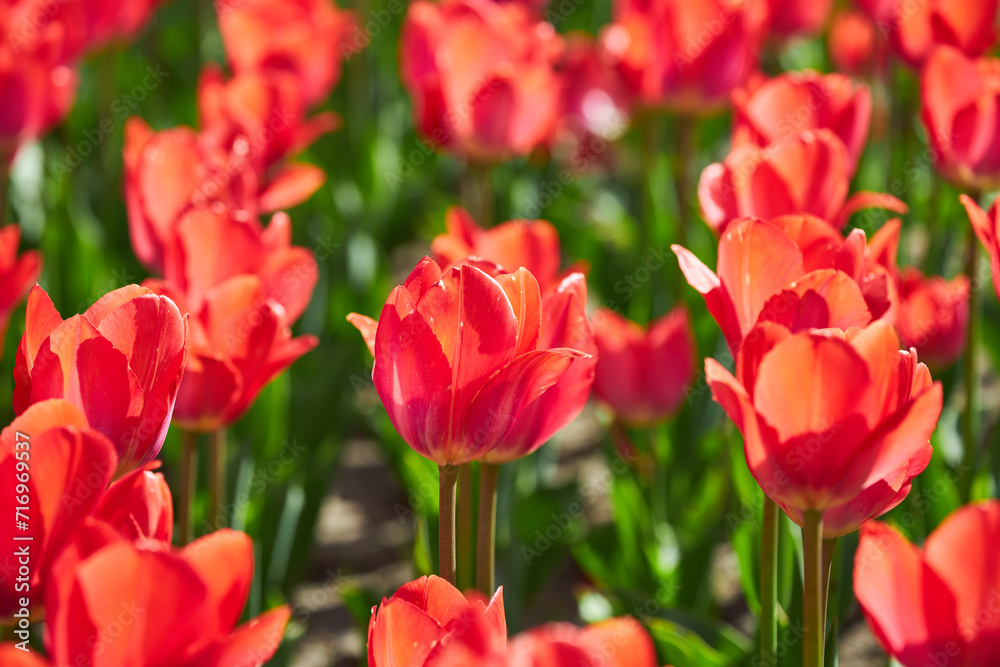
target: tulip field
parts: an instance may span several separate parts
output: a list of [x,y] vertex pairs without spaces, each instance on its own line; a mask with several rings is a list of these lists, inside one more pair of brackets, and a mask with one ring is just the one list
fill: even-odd
[[1000,664],[1000,204],[1000,0],[0,0],[0,628],[0,667],[352,667],[995,667]]

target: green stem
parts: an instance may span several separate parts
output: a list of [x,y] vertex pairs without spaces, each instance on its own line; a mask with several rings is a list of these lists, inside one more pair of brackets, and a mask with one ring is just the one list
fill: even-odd
[[698,124],[696,119],[682,114],[677,120],[675,143],[675,154],[673,162],[673,178],[676,190],[678,213],[677,227],[673,242],[683,246],[687,246],[687,232],[691,224],[691,202],[689,195],[691,191],[690,170],[696,159],[697,137]]
[[825,636],[827,624],[828,611],[829,591],[834,554],[837,542],[837,538],[823,539],[822,546],[822,565],[821,600],[824,637],[823,643],[825,648],[826,639]]
[[208,511],[206,519],[211,531],[218,530],[223,527],[225,522],[224,507],[226,500],[226,430],[223,426],[211,434],[209,450],[209,468]]
[[482,463],[480,467],[480,490],[477,549],[477,588],[489,598],[493,593],[495,585],[495,545],[496,523],[497,488],[500,466],[496,464]]
[[822,625],[824,617],[822,588],[823,582],[822,570],[823,566],[823,520],[821,511],[807,510],[804,514],[803,541],[804,565],[803,618],[804,644],[804,656],[803,667],[824,667],[824,629]]
[[458,467],[451,465],[440,465],[439,470],[439,575],[454,586],[456,582],[456,508],[455,504],[458,473]]
[[[964,384],[966,403],[961,422],[964,449],[961,491],[963,502],[968,502],[971,498],[971,493],[979,451],[977,432],[977,413],[979,402],[979,373],[978,362],[980,337],[978,332],[981,310],[980,289],[973,288],[970,292],[968,329],[964,359]],[[966,252],[966,273],[972,280],[978,273],[979,251],[979,242],[975,235],[970,232]]]
[[0,153],[0,227],[4,226],[14,217],[8,215],[8,202],[10,183],[10,169],[11,165],[8,161],[9,157]]
[[777,569],[779,508],[773,500],[765,496],[763,511],[761,562],[761,618],[760,623],[761,663],[762,667],[777,667]]
[[457,519],[457,574],[460,590],[466,590],[475,586],[475,539],[474,535],[475,483],[474,464],[470,462],[459,467]]
[[641,141],[641,151],[640,158],[644,181],[642,207],[639,218],[639,230],[640,234],[637,261],[641,261],[642,254],[646,252],[651,242],[651,231],[657,223],[657,217],[656,195],[657,185],[655,181],[657,160],[660,152],[661,140],[660,115],[648,111],[640,121]]
[[195,484],[197,477],[197,453],[199,433],[191,431],[181,431],[181,451],[180,476],[178,492],[179,498],[178,514],[179,544],[184,546],[193,540],[193,509],[195,494]]

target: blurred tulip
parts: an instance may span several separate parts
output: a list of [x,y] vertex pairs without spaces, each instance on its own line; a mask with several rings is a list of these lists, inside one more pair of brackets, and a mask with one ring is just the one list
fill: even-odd
[[91,427],[107,436],[115,446],[119,457],[116,477],[154,459],[166,436],[184,368],[188,337],[187,322],[173,302],[137,285],[132,285],[107,293],[84,313],[63,321],[44,290],[37,285],[29,292],[24,333],[15,360],[13,408],[19,416],[32,404],[51,398],[64,398],[82,411]]
[[628,127],[631,110],[631,95],[617,71],[606,63],[600,48],[588,34],[572,33],[567,36],[566,48],[559,69],[564,82],[560,116],[555,128],[554,144],[557,151],[564,147],[570,151],[568,162],[570,168],[577,172],[587,171],[594,163],[606,163],[610,161],[607,155],[609,144],[622,136]]
[[993,189],[1000,185],[1000,137],[996,117],[1000,110],[1000,59],[992,58],[974,59],[951,47],[940,47],[931,54],[921,74],[921,116],[931,149],[929,153],[938,169],[944,176],[962,187],[979,191]]
[[963,194],[959,197],[966,210],[974,231],[982,244],[986,248],[990,261],[992,280],[995,291],[1000,299],[1000,210],[995,201],[988,214],[971,198]]
[[[88,428],[86,418],[76,407],[64,400],[52,399],[38,402],[28,408],[0,433],[0,484],[6,492],[0,500],[0,508],[9,519],[0,525],[0,619],[8,618],[24,606],[18,600],[27,596],[33,603],[31,611],[37,612],[49,581],[51,564],[87,516],[94,511],[118,464],[114,446],[105,436]],[[29,548],[29,579],[18,584],[19,553],[26,544]]]
[[558,117],[562,81],[553,69],[563,44],[550,24],[536,20],[527,6],[517,2],[498,4],[489,0],[443,0],[439,2],[417,1],[410,4],[402,31],[400,53],[402,80],[413,102],[415,125],[435,146],[479,162],[494,162],[526,154],[549,141]]
[[719,240],[717,274],[711,271],[687,249],[674,245],[673,249],[688,283],[703,295],[708,309],[722,331],[734,356],[739,352],[745,338],[759,321],[778,321],[794,331],[810,328],[847,328],[868,326],[873,316],[861,280],[864,246],[864,233],[859,230],[853,233],[849,245],[826,222],[807,216],[784,216],[768,221],[752,218],[736,220],[726,228]]
[[594,395],[614,411],[617,418],[629,425],[647,427],[666,419],[681,407],[695,378],[697,353],[690,316],[686,308],[680,307],[651,323],[646,330],[611,310],[599,310],[593,317],[598,356],[594,385]]
[[466,264],[443,270],[430,258],[423,258],[403,285],[397,286],[389,296],[378,322],[354,313],[347,318],[359,329],[375,359],[373,382],[396,430],[415,451],[441,465],[457,465],[481,458],[502,441],[523,411],[566,373],[574,359],[587,355],[571,348],[541,348],[539,334],[543,318],[541,297],[537,281],[526,268],[493,277],[477,267]]
[[506,645],[507,633],[501,587],[488,603],[477,594],[467,597],[442,578],[433,575],[421,577],[400,587],[390,599],[383,598],[380,606],[372,608],[368,636],[368,666],[373,667],[420,667],[441,664],[436,658],[442,653],[447,653],[447,648],[468,640],[466,636],[480,631],[484,651],[503,654]]
[[855,10],[838,14],[833,21],[828,38],[828,46],[831,59],[837,71],[856,76],[868,73],[874,68],[876,48],[876,32],[874,22],[863,13]]
[[154,12],[165,0],[132,0],[126,3],[112,2],[105,0],[81,0],[81,4],[86,5],[89,22],[89,40],[91,49],[97,49],[114,40],[130,38],[148,22]]
[[[12,311],[28,292],[31,286],[38,278],[41,272],[42,260],[40,253],[33,251],[28,251],[18,256],[18,250],[20,238],[20,228],[16,225],[8,225],[0,228],[0,359],[3,355],[3,343]],[[1,183],[0,187],[6,187]]]
[[826,23],[833,6],[833,0],[768,0],[769,8],[769,16],[768,29],[771,34],[783,37],[814,34],[820,31]]
[[907,206],[892,195],[860,192],[848,198],[851,164],[844,143],[826,128],[815,131],[806,131],[794,137],[771,144],[766,149],[748,145],[735,148],[722,163],[713,163],[703,170],[698,187],[698,195],[705,222],[720,234],[733,219],[753,216],[769,218],[787,214],[810,214],[825,220],[838,229],[844,226],[854,212],[866,208],[883,208],[899,213],[907,212]]
[[345,56],[350,56],[363,45],[350,45],[348,37],[357,24],[353,13],[339,9],[331,0],[224,0],[216,4],[219,26],[230,66],[237,74],[254,71],[289,73],[297,79],[297,86],[308,106],[323,102],[340,79],[342,62]]
[[875,521],[862,528],[854,563],[854,592],[871,630],[887,653],[905,667],[922,667],[929,664],[945,664],[956,667],[975,667],[1000,664],[1000,569],[996,565],[996,554],[1000,544],[1000,502],[989,500],[962,507],[945,519],[927,538],[922,549],[911,543],[893,527]]
[[524,457],[540,447],[580,414],[588,400],[595,375],[595,367],[598,361],[594,331],[586,316],[587,294],[586,281],[581,273],[573,273],[566,277],[556,289],[542,299],[542,317],[539,332],[538,347],[542,349],[565,348],[574,349],[589,355],[574,359],[569,368],[548,390],[527,406],[517,419],[512,429],[495,448],[481,459],[487,463],[502,464]]
[[896,327],[904,346],[916,348],[922,360],[933,369],[944,369],[952,365],[963,352],[968,328],[970,287],[969,279],[962,274],[949,281],[939,276],[926,277],[918,269],[911,267],[903,271],[899,280],[899,308],[896,318]]
[[956,48],[972,57],[983,55],[996,41],[995,24],[999,0],[923,0],[919,2],[910,2],[906,0],[858,0],[858,4],[871,16],[882,35],[887,37],[894,51],[908,64],[920,68],[936,46],[943,45]]
[[747,146],[766,147],[774,143],[795,138],[804,131],[827,129],[839,138],[847,150],[849,172],[854,173],[865,146],[868,135],[872,109],[872,97],[867,86],[853,83],[848,77],[837,73],[825,75],[812,71],[787,72],[770,80],[760,76],[751,77],[746,86],[736,89],[732,96],[734,113],[732,144],[734,150]]
[[[203,291],[190,289],[190,297],[172,283],[149,279],[143,284],[154,292],[172,298],[183,312],[191,314],[190,333],[191,342],[186,371],[178,393],[174,419],[182,428],[192,431],[213,431],[233,423],[243,415],[263,388],[283,372],[296,360],[318,344],[318,338],[310,335],[292,338],[291,325],[303,312],[311,297],[317,276],[315,262],[303,260],[304,271],[275,272],[274,277],[285,277],[285,283],[269,283],[267,275],[237,274],[205,287]],[[215,256],[237,256],[230,251]],[[199,263],[199,268],[209,268],[205,263]]]
[[[96,667],[127,667],[133,665],[169,665],[173,667],[199,667],[205,665],[239,665],[264,664],[279,647],[291,610],[280,606],[237,627],[249,594],[253,571],[253,544],[246,534],[222,529],[178,550],[138,545],[115,540],[79,561],[72,569],[56,573],[73,592],[54,613],[55,621],[48,629],[48,647],[53,666],[86,664]],[[125,634],[109,635],[109,627],[126,626]]]
[[600,40],[609,62],[615,65],[637,98],[648,106],[664,106],[681,113],[703,113],[724,107],[732,90],[743,83],[757,67],[766,29],[768,3],[764,0],[707,0],[703,2],[689,2],[685,0],[617,0],[614,4],[614,22],[602,30]]
[[747,465],[764,492],[779,504],[795,510],[832,510],[853,499],[857,500],[864,489],[907,468],[926,448],[942,409],[941,383],[933,383],[926,366],[918,363],[915,351],[901,352],[898,338],[889,324],[879,320],[862,330],[813,329],[793,334],[779,323],[763,322],[749,334],[739,355],[736,378],[714,359],[706,359],[706,378],[714,397],[744,435]]
[[14,643],[0,644],[0,662],[6,667],[48,667],[49,663],[45,659],[34,652],[21,649],[16,647]]
[[517,220],[505,222],[486,230],[479,227],[466,210],[459,207],[452,207],[447,212],[445,218],[447,233],[436,236],[431,245],[435,261],[443,267],[472,257],[477,257],[497,265],[503,271],[512,272],[522,267],[528,270],[536,279],[543,295],[548,294],[558,288],[564,277],[572,271],[564,273],[560,272],[561,258],[560,243],[557,231],[549,222],[542,220]]

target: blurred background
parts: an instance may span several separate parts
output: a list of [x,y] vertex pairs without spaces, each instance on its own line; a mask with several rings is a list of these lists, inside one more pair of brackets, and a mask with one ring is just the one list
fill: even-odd
[[[228,524],[251,533],[256,545],[256,571],[247,617],[287,600],[295,609],[289,634],[273,665],[362,665],[370,607],[405,581],[434,570],[437,511],[437,468],[412,452],[396,435],[371,384],[371,358],[347,313],[377,316],[387,296],[444,230],[444,211],[459,202],[474,206],[480,193],[463,181],[464,163],[428,149],[413,128],[411,103],[399,79],[399,34],[407,4],[398,0],[340,1],[357,12],[366,47],[345,59],[343,78],[324,106],[343,117],[341,130],[322,136],[301,158],[324,169],[328,181],[310,200],[291,211],[295,244],[313,249],[321,275],[310,307],[294,330],[319,336],[321,344],[265,390],[249,413],[230,432]],[[497,567],[511,633],[550,620],[590,621],[629,612],[647,623],[662,654],[678,667],[753,664],[761,495],[744,462],[741,437],[715,405],[699,372],[680,413],[624,454],[611,441],[608,416],[594,406],[537,453],[503,469],[500,485]],[[132,45],[105,49],[85,61],[77,103],[66,121],[39,143],[23,148],[12,174],[11,204],[23,232],[22,246],[44,252],[42,283],[63,315],[81,312],[105,292],[147,278],[130,247],[122,184],[123,127],[128,116],[139,115],[157,129],[197,124],[196,85],[203,64],[226,61],[211,2],[175,0],[164,5]],[[695,134],[666,113],[624,124],[592,156],[566,172],[565,156],[538,153],[494,168],[491,206],[495,222],[523,217],[549,219],[560,232],[565,263],[587,259],[591,304],[615,309],[642,324],[671,310],[680,295],[692,313],[700,358],[725,356],[725,343],[699,295],[683,283],[669,245],[680,240],[708,265],[714,267],[715,239],[698,215],[694,189],[700,170],[728,153],[730,118],[725,113],[703,120]],[[918,81],[913,73],[895,64],[875,86],[876,120],[852,188],[892,193],[909,204],[899,262],[949,277],[958,273],[969,224],[955,192],[935,175],[918,120]],[[946,405],[935,439],[935,458],[892,518],[918,541],[959,503],[954,468],[962,458],[956,427],[956,372],[944,369]],[[844,665],[886,664],[852,598],[850,575],[856,535],[841,539],[831,595]],[[831,70],[825,36],[768,44],[761,66],[770,74],[796,69]],[[612,18],[608,0],[568,0],[551,4],[547,16],[558,32],[595,33]],[[790,618],[799,618],[799,532],[784,518],[779,599]],[[1000,359],[1000,322],[996,300],[987,297],[983,339],[994,368]],[[13,317],[1,369],[9,378],[23,325],[23,307]],[[973,496],[994,496],[1000,463],[997,455],[975,481]],[[168,481],[174,486],[179,445],[174,429],[162,451]],[[864,212],[850,222],[872,234],[887,218],[883,212]],[[0,419],[9,422],[13,382],[0,383]],[[994,423],[998,392],[985,391],[984,424]],[[790,646],[800,630],[783,618],[778,640]],[[991,295],[987,265],[972,285]],[[802,651],[789,648],[781,664],[796,665]],[[681,141],[690,141],[688,161],[678,161]],[[198,499],[196,526],[207,501]],[[680,227],[682,206],[691,224]]]

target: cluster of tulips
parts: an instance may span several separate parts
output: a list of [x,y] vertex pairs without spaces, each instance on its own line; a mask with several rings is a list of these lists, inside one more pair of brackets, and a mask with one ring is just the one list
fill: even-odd
[[[1000,540],[1000,501],[969,504],[943,522],[921,548],[876,519],[903,502],[932,457],[931,437],[942,412],[942,385],[931,377],[964,356],[965,406],[962,421],[968,480],[979,458],[977,336],[979,308],[973,288],[980,242],[989,253],[994,285],[1000,289],[1000,210],[979,208],[985,191],[1000,185],[999,62],[983,54],[993,47],[997,0],[859,1],[859,9],[835,15],[832,0],[615,0],[613,21],[594,36],[557,34],[541,1],[415,0],[407,9],[401,36],[400,77],[413,102],[414,124],[433,148],[462,160],[475,206],[450,208],[429,253],[388,296],[378,318],[348,314],[374,358],[373,385],[401,439],[440,469],[438,574],[409,582],[371,611],[367,654],[370,666],[531,665],[658,665],[652,640],[636,619],[619,617],[582,628],[556,622],[508,638],[502,592],[494,583],[499,469],[536,451],[579,415],[592,395],[605,407],[616,446],[632,451],[631,432],[655,428],[676,414],[697,382],[699,363],[690,315],[682,304],[644,326],[607,307],[588,314],[587,262],[565,264],[556,228],[544,220],[511,220],[491,227],[490,166],[546,151],[577,166],[598,158],[627,125],[673,113],[683,136],[707,113],[732,108],[731,151],[689,184],[690,145],[680,141],[674,172],[680,210],[673,248],[685,281],[699,293],[727,343],[728,358],[703,363],[706,386],[743,436],[747,466],[765,495],[761,551],[760,664],[776,665],[779,510],[802,528],[804,665],[823,665],[827,638],[827,588],[837,540],[860,530],[853,588],[872,630],[886,651],[908,667],[927,664],[986,665],[1000,663],[1000,571],[993,551]],[[40,255],[18,252],[18,227],[0,228],[0,334],[26,294],[25,327],[15,360],[14,421],[0,433],[0,487],[11,492],[0,498],[0,621],[12,621],[20,643],[0,645],[0,665],[254,666],[272,658],[291,613],[285,605],[239,625],[253,576],[253,545],[248,535],[223,528],[225,429],[245,414],[263,388],[319,342],[290,332],[308,306],[319,275],[311,250],[293,245],[288,208],[307,200],[326,181],[323,170],[292,158],[341,122],[333,113],[310,114],[336,86],[357,20],[327,0],[243,0],[216,4],[228,69],[207,65],[198,82],[199,127],[156,130],[136,118],[125,129],[125,202],[133,251],[154,278],[107,293],[82,314],[64,320],[40,285]],[[843,234],[854,213],[871,208],[907,213],[897,193],[849,192],[874,124],[884,112],[864,78],[879,84],[892,57],[919,71],[924,124],[936,169],[959,189],[972,227],[965,274],[948,280],[896,262],[903,221],[894,218],[870,235],[860,227]],[[69,111],[79,58],[90,48],[137,32],[158,3],[0,1],[0,86],[10,102],[0,118],[0,160],[6,173],[20,145],[41,135]],[[760,53],[778,40],[817,33],[830,23],[830,54],[841,73],[761,74]],[[211,433],[208,533],[195,540],[192,512],[197,443]],[[173,497],[156,460],[172,421],[183,431],[176,547]],[[715,272],[685,247],[690,193],[718,243]],[[28,626],[44,617],[46,660],[28,652]]]

